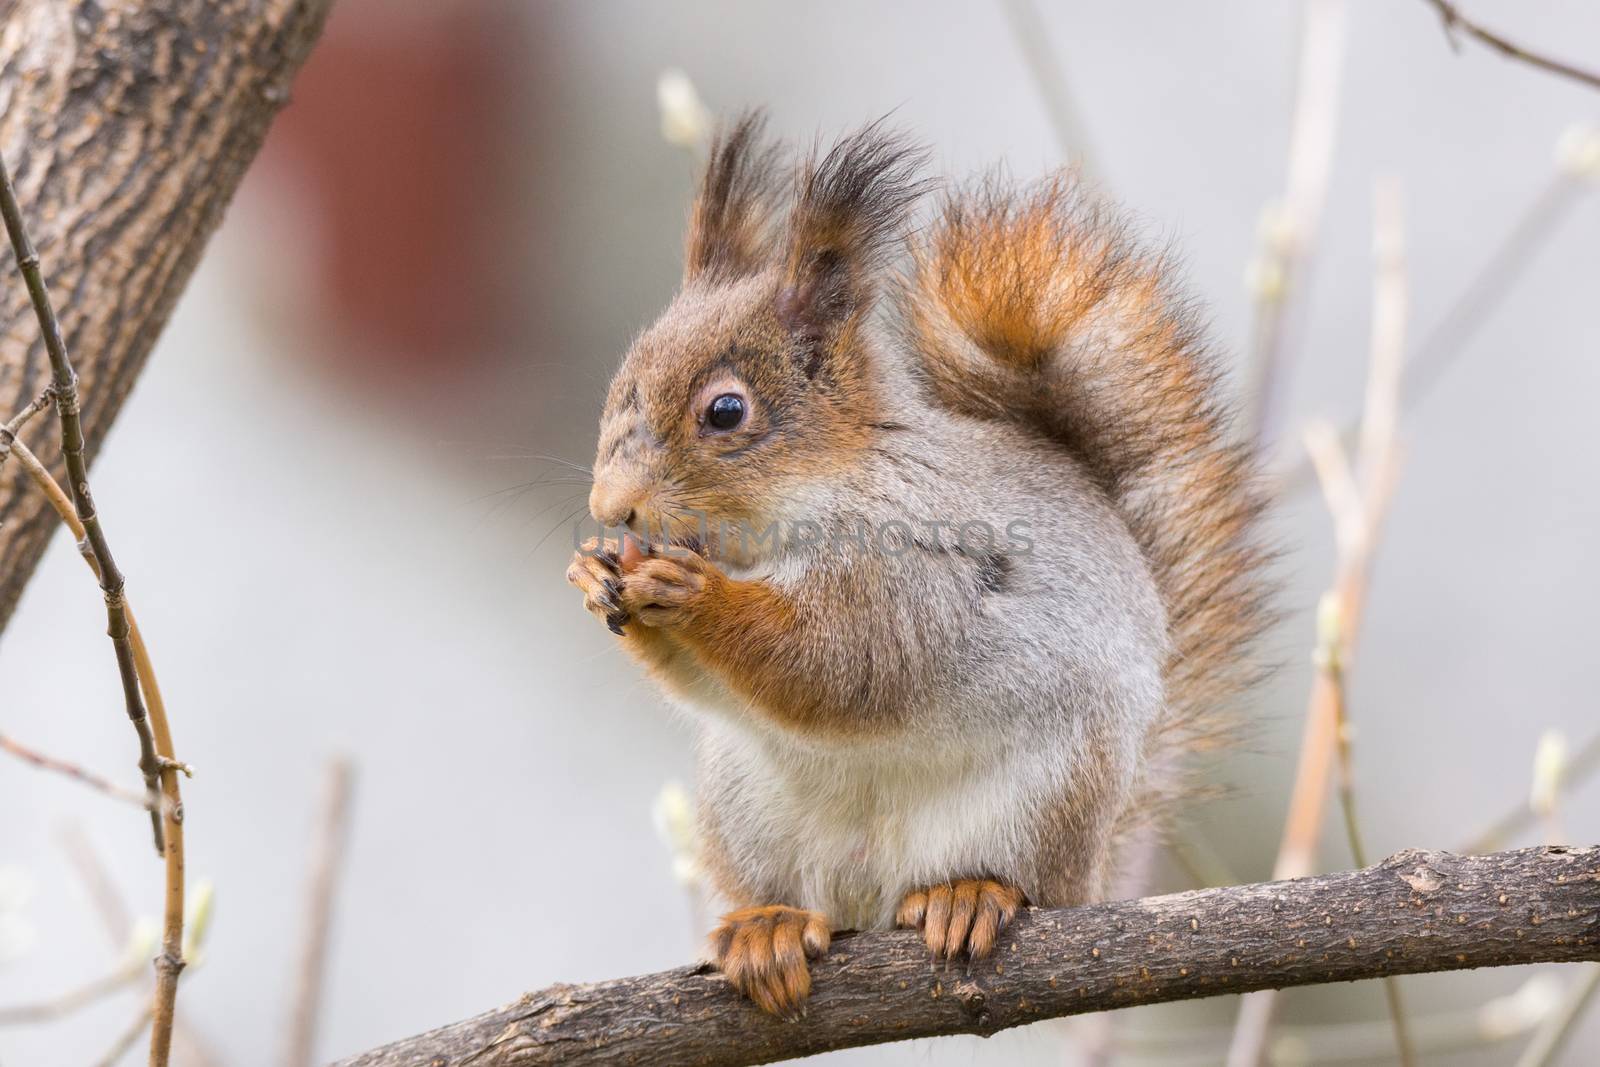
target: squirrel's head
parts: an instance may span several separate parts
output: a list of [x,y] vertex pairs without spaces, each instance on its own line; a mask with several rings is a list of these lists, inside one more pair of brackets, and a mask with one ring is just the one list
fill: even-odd
[[672,304],[633,344],[609,389],[601,424],[589,510],[598,522],[698,546],[726,524],[772,522],[801,506],[807,484],[836,478],[854,454],[871,442],[884,417],[865,329],[888,253],[923,184],[915,177],[922,155],[874,123],[793,169],[793,193],[785,196],[777,153],[761,141],[762,119],[752,114],[715,139],[690,217],[683,286]]

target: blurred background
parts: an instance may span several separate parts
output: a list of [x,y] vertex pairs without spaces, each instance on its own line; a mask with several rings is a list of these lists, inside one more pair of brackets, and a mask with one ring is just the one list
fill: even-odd
[[[564,464],[589,464],[604,384],[626,345],[674,292],[695,151],[665,137],[657,90],[664,71],[684,71],[713,114],[764,103],[778,132],[807,143],[885,114],[933,146],[938,171],[962,177],[997,164],[1028,178],[1082,155],[1095,180],[1180,255],[1245,396],[1265,345],[1283,352],[1268,432],[1276,464],[1299,462],[1305,421],[1359,412],[1371,332],[1373,180],[1392,175],[1403,199],[1411,345],[1444,369],[1402,419],[1403,465],[1375,570],[1351,695],[1356,780],[1370,853],[1464,845],[1501,816],[1527,806],[1540,744],[1554,767],[1600,731],[1593,685],[1600,495],[1593,409],[1600,386],[1600,153],[1578,125],[1600,115],[1594,91],[1446,37],[1429,3],[1414,2],[808,3],[344,0],[96,464],[96,484],[172,709],[178,750],[198,771],[186,788],[189,874],[216,887],[203,961],[183,978],[180,1054],[193,1064],[273,1063],[283,1043],[316,807],[328,757],[343,752],[357,768],[318,1050],[328,1059],[473,1014],[541,986],[663,969],[693,957],[704,930],[654,812],[667,783],[690,781],[690,730],[671,716],[562,579],[584,491]],[[120,964],[80,869],[85,842],[135,915],[157,916],[161,881],[142,816],[70,782],[0,762],[0,1005],[47,999]],[[1332,524],[1314,488],[1286,492],[1274,524],[1284,552],[1285,616],[1269,651],[1283,666],[1255,698],[1259,735],[1219,773],[1237,795],[1195,812],[1155,889],[1268,877],[1277,848],[1311,673],[1313,609],[1333,570]],[[0,716],[19,740],[134,781],[100,606],[61,536],[0,642]],[[1578,972],[1550,968],[1408,978],[1402,983],[1430,1064],[1505,1064]],[[1282,997],[1275,1062],[1385,1062],[1393,1056],[1381,986],[1291,990]],[[1237,998],[1116,1013],[1119,1063],[1220,1063]],[[0,1029],[0,1063],[92,1063],[135,1018],[142,984],[51,1024]],[[1049,1064],[1070,1062],[1071,1028],[1057,1022],[984,1040],[957,1038],[833,1054],[839,1064]],[[1600,66],[1600,6],[1549,0],[1471,0],[1471,14],[1520,42]],[[1574,781],[1516,841],[1600,838],[1600,786]],[[1560,1063],[1600,1057],[1600,1015],[1579,1030]],[[1315,117],[1290,164],[1291,125],[1302,79]],[[1351,865],[1332,807],[1319,865]],[[695,111],[669,77],[675,132]]]

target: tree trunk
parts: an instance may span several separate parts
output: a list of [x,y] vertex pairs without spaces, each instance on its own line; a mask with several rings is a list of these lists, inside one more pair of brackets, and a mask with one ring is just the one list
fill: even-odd
[[624,1067],[741,1067],[856,1046],[957,1033],[986,1034],[1043,1019],[1174,1000],[1384,976],[1516,964],[1600,959],[1600,848],[1547,847],[1472,857],[1410,850],[1360,871],[1026,914],[1003,936],[992,957],[973,967],[934,968],[918,935],[908,932],[843,935],[813,968],[813,990],[804,1019],[794,1023],[767,1016],[733,994],[721,976],[699,967],[593,984],[555,986],[479,1016],[341,1061],[336,1067]]
[[[83,416],[90,456],[97,451],[273,118],[289,97],[289,85],[319,32],[332,0],[0,0],[0,149],[11,171],[82,384]],[[16,463],[0,467],[0,630],[4,626],[58,522]],[[9,248],[0,259],[0,423],[24,406],[49,382],[50,369],[29,301]],[[61,476],[58,436],[34,433],[35,451]]]

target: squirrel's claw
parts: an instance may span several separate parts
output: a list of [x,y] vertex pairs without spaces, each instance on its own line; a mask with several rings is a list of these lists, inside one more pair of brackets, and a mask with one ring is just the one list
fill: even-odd
[[646,558],[632,567],[623,578],[620,596],[622,609],[646,626],[667,627],[681,621],[698,607],[717,576],[713,565],[698,555],[682,551],[671,555]]
[[741,909],[725,915],[710,939],[712,960],[732,985],[764,1011],[793,1021],[799,1017],[811,989],[808,960],[821,956],[827,949],[831,938],[828,922],[820,913],[779,905]]
[[592,538],[576,551],[566,573],[567,580],[583,592],[585,608],[604,621],[611,631],[620,636],[624,634],[623,628],[630,620],[630,616],[621,603],[620,559],[611,543]]
[[979,960],[989,955],[999,934],[1012,919],[1025,900],[1021,889],[988,879],[965,879],[908,892],[897,909],[896,922],[899,927],[921,929],[925,943],[935,958],[947,960],[964,953],[971,960]]

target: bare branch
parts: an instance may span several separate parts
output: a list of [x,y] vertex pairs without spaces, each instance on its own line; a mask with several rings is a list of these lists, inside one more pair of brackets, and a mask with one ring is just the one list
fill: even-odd
[[[106,606],[107,633],[113,644],[125,701],[125,710],[136,731],[140,749],[139,766],[150,795],[158,792],[159,763],[128,635],[124,575],[119,571],[95,506],[89,484],[77,378],[70,361],[60,327],[40,267],[40,259],[29,236],[8,168],[0,157],[0,211],[43,336],[52,371],[51,390],[61,427],[62,448],[74,510],[92,556]],[[157,853],[164,851],[164,833],[161,815],[152,805],[151,824]]]
[[306,908],[305,927],[288,1037],[288,1050],[283,1062],[288,1067],[310,1067],[313,1061],[313,1050],[322,995],[334,897],[347,837],[353,767],[347,759],[340,757],[329,761],[325,796],[312,849]]
[[[1401,391],[1402,406],[1406,411],[1420,406],[1464,354],[1472,338],[1515,287],[1515,283],[1544,244],[1557,233],[1593,187],[1592,179],[1572,166],[1564,165],[1518,216],[1482,267],[1475,273],[1444,314],[1416,348],[1404,374]],[[1275,476],[1278,494],[1288,495],[1310,487],[1315,479],[1311,460],[1303,459],[1285,465]],[[1359,432],[1354,425],[1347,427],[1342,436],[1353,444]],[[1581,130],[1575,136],[1587,136]]]
[[95,1063],[94,1067],[115,1067],[137,1043],[151,1023],[151,1007],[146,1005],[117,1037],[111,1048]]
[[815,984],[806,1019],[792,1023],[769,1017],[735,995],[721,976],[702,966],[588,985],[551,987],[474,1018],[343,1060],[337,1067],[396,1067],[434,1062],[491,1067],[595,1067],[647,1063],[655,1067],[740,1067],[843,1048],[957,1033],[987,1034],[1047,1018],[1261,989],[1486,966],[1600,959],[1600,847],[1528,849],[1477,857],[1409,850],[1367,869],[1300,880],[1204,890],[1072,909],[1032,911],[1007,932],[992,959],[966,972],[934,969],[919,938],[909,931],[842,935],[814,969]]
[[1600,990],[1600,964],[1590,964],[1582,973],[1569,991],[1560,1008],[1540,1029],[1524,1053],[1517,1061],[1516,1067],[1543,1067],[1555,1061],[1578,1020]]
[[[1324,599],[1337,623],[1334,643],[1320,652],[1321,669],[1315,675],[1307,708],[1299,759],[1273,877],[1292,878],[1310,874],[1320,838],[1331,769],[1341,753],[1344,664],[1353,654],[1363,612],[1373,554],[1398,472],[1397,436],[1408,296],[1404,257],[1403,220],[1398,187],[1390,181],[1379,181],[1374,196],[1374,272],[1372,330],[1365,404],[1360,436],[1359,467],[1354,472],[1331,428],[1307,434],[1307,445],[1323,484],[1338,537],[1334,585]],[[1276,998],[1271,990],[1244,997],[1227,1061],[1229,1067],[1253,1067],[1263,1061]],[[1402,1062],[1412,1062],[1398,991],[1391,982],[1386,992],[1394,1019]],[[1346,820],[1353,820],[1352,799],[1346,798]],[[1352,828],[1351,837],[1360,864],[1360,845]]]
[[35,416],[49,407],[53,399],[53,387],[47,386],[37,397],[0,428],[0,465],[4,464],[10,453],[12,445],[23,427]]
[[[276,113],[289,101],[291,81],[315,40],[332,0],[103,0],[87,9],[55,0],[6,0],[0,6],[0,132],[22,207],[55,293],[74,297],[57,308],[62,337],[82,381],[86,458],[93,459]],[[0,626],[4,625],[55,527],[25,482],[0,481]],[[23,407],[53,373],[42,344],[7,344],[0,353],[0,419]],[[22,286],[0,287],[0,336],[17,339],[34,311]],[[57,446],[40,441],[35,452],[61,477]]]
[[78,875],[112,945],[119,947],[126,943],[133,929],[133,921],[126,899],[80,824],[71,823],[62,829],[60,837],[61,844]]
[[1282,201],[1269,206],[1263,215],[1261,242],[1252,270],[1255,302],[1251,363],[1253,374],[1253,437],[1259,446],[1273,438],[1293,371],[1295,315],[1300,308],[1326,196],[1336,139],[1345,44],[1346,6],[1344,0],[1312,0],[1303,7],[1298,73],[1288,147],[1286,186]]
[[0,1007],[0,1027],[46,1023],[66,1017],[95,1003],[104,998],[129,988],[145,975],[145,961],[131,957],[128,962],[116,970],[48,1000],[35,1003]]
[[122,802],[147,810],[159,810],[160,800],[159,793],[153,796],[125,788],[96,773],[87,770],[71,762],[40,753],[0,733],[0,749],[9,753],[37,768],[66,776]]
[[[1417,1051],[1431,1055],[1483,1049],[1528,1037],[1559,1008],[1563,984],[1555,971],[1541,968],[1511,991],[1481,1002],[1414,1017],[1413,1026]],[[1393,1029],[1389,1020],[1359,1019],[1355,1020],[1279,1026],[1269,1055],[1274,1063],[1358,1064],[1386,1064],[1393,1055]],[[1154,1025],[1122,1028],[1117,1037],[1117,1052],[1139,1061],[1208,1066],[1219,1059],[1231,1033],[1216,1027],[1162,1026],[1157,1018],[1150,1020]]]
[[[128,652],[148,711],[158,770],[158,786],[163,802],[160,816],[164,831],[164,903],[161,951],[155,960],[156,982],[151,1011],[152,1019],[150,1067],[165,1067],[169,1059],[178,977],[184,966],[183,939],[185,895],[185,862],[182,799],[178,773],[188,773],[188,767],[176,759],[166,708],[149,652],[131,606],[124,601],[122,608],[126,620]],[[63,522],[81,543],[86,539],[85,530],[64,491],[22,440],[13,441],[13,453]],[[97,562],[93,552],[84,553],[83,559],[98,576]]]
[[[1339,793],[1347,840],[1353,860],[1359,866],[1367,866],[1367,852],[1357,813],[1351,737],[1352,729],[1348,714],[1348,700],[1342,658],[1341,626],[1336,599],[1330,595],[1325,597],[1319,608],[1319,637],[1315,660],[1318,671],[1324,676],[1333,705],[1339,779]],[[1413,1067],[1416,1059],[1398,978],[1386,975],[1382,980],[1393,1029],[1399,1063],[1404,1067]]]
[[1014,39],[1026,62],[1064,158],[1086,176],[1094,177],[1095,159],[1086,123],[1070,89],[1059,52],[1052,46],[1048,30],[1033,0],[1006,0],[1004,7]]
[[1486,28],[1463,15],[1451,0],[1427,0],[1438,12],[1447,34],[1462,31],[1509,58],[1515,59],[1552,73],[1583,83],[1600,90],[1600,74],[1525,48]]
[[[1525,796],[1518,804],[1488,827],[1480,832],[1461,849],[1465,852],[1482,853],[1504,847],[1516,835],[1536,820],[1538,815]],[[1600,769],[1600,733],[1590,738],[1578,752],[1569,759],[1563,773],[1560,785],[1562,789],[1569,790],[1582,783]]]

